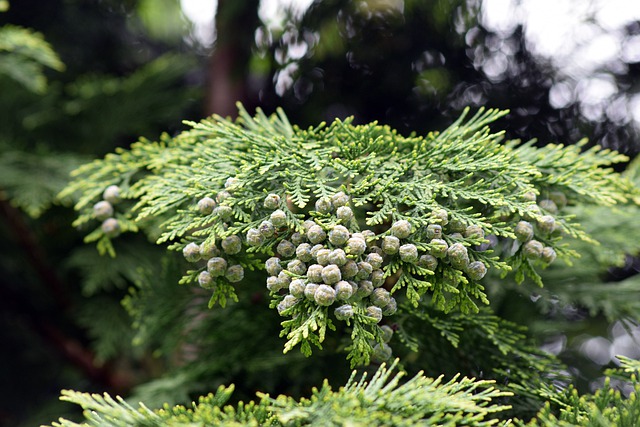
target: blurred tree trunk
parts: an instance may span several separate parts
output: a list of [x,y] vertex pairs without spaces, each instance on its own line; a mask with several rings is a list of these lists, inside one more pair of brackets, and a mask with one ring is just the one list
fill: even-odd
[[254,37],[255,29],[261,24],[258,15],[259,0],[219,0],[216,18],[216,26],[217,34],[214,51],[210,59],[207,78],[207,89],[205,101],[205,111],[206,115],[217,114],[224,116],[235,116],[237,111],[235,104],[238,100],[251,109],[252,100],[256,98],[250,94],[248,82],[249,74],[249,65],[254,44]]

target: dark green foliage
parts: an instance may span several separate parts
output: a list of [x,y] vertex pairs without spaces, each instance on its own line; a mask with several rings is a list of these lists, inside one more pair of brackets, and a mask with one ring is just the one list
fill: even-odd
[[41,94],[45,92],[47,85],[47,80],[42,69],[46,67],[59,71],[64,70],[65,66],[57,55],[41,34],[31,30],[11,25],[5,25],[0,28],[0,74],[8,76],[33,92]]

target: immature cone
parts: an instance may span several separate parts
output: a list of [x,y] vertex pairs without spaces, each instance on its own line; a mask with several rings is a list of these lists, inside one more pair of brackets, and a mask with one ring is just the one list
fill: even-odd
[[267,259],[265,263],[265,268],[268,274],[275,276],[279,274],[282,270],[281,264],[280,263],[280,259],[276,257],[272,257],[268,259]]
[[458,219],[453,219],[448,225],[448,229],[451,234],[451,232],[456,233],[461,233],[465,231],[466,229],[466,225],[462,220]]
[[192,242],[187,245],[183,248],[183,255],[186,260],[190,262],[196,262],[201,259],[200,251],[201,247],[197,244]]
[[565,194],[563,192],[559,191],[550,192],[549,199],[553,201],[559,209],[560,209],[564,208],[567,204],[567,198]]
[[282,227],[286,225],[286,216],[285,212],[279,209],[276,209],[270,216],[270,222],[276,227]]
[[447,250],[447,254],[452,266],[457,269],[465,269],[469,262],[469,258],[467,248],[463,244],[459,243],[455,243]]
[[437,258],[443,258],[447,253],[448,248],[449,248],[448,244],[445,240],[441,239],[432,239],[430,243],[431,245],[430,250],[430,254]]
[[373,271],[373,267],[369,263],[365,261],[357,262],[358,272],[356,275],[357,280],[358,279],[368,279]]
[[219,219],[226,220],[231,219],[233,212],[232,208],[228,206],[224,205],[223,205],[216,207],[213,212],[218,215]]
[[318,305],[327,306],[332,305],[336,298],[336,293],[335,289],[330,286],[322,284],[323,285],[319,285],[314,294],[314,299]]
[[322,249],[327,249],[321,244],[315,244],[315,245],[311,247],[311,254],[313,258],[313,259],[317,259],[318,250],[319,251]]
[[359,270],[357,264],[352,260],[347,260],[347,262],[342,266],[340,268],[342,275],[343,278],[352,278],[356,276]]
[[330,213],[333,209],[333,205],[331,201],[332,200],[327,197],[323,197],[323,198],[318,199],[315,204],[315,210],[321,213]]
[[313,257],[311,253],[311,245],[308,243],[300,243],[296,248],[296,257],[301,261],[305,262],[309,262],[313,260]]
[[289,285],[289,290],[290,294],[297,298],[302,298],[304,295],[304,293],[306,285],[303,279],[293,279]]
[[329,285],[334,284],[338,282],[342,279],[340,270],[338,266],[334,264],[330,264],[323,268],[321,275],[324,283]]
[[382,308],[389,304],[391,297],[390,293],[385,289],[380,287],[373,290],[371,297],[371,303],[376,306]]
[[484,233],[483,228],[477,225],[470,225],[465,229],[464,233],[465,237],[483,239],[484,237]]
[[107,201],[103,200],[95,204],[93,208],[93,214],[95,218],[102,221],[109,218],[113,216],[114,210],[112,204]]
[[380,363],[384,362],[390,359],[392,355],[392,350],[390,346],[386,343],[379,343],[374,346],[371,358],[373,362]]
[[449,221],[448,220],[448,215],[447,211],[443,209],[438,209],[440,210],[437,210],[432,213],[432,217],[434,218],[434,222],[436,222],[443,226],[447,225]]
[[406,220],[400,220],[393,223],[391,227],[391,234],[401,239],[407,238],[411,234],[412,230],[411,224]]
[[225,190],[218,192],[216,196],[216,200],[219,204],[220,203],[230,198],[231,196],[231,194],[227,191],[223,191]]
[[242,266],[240,265],[231,265],[227,270],[225,274],[225,276],[229,281],[233,283],[240,282],[244,277],[244,270]]
[[309,266],[306,273],[307,277],[310,282],[315,282],[317,283],[322,282],[322,271],[324,267],[322,265],[318,264],[314,264]]
[[324,248],[320,249],[316,252],[316,259],[319,265],[325,266],[331,263],[331,259],[330,258],[331,252],[329,249]]
[[198,279],[199,285],[203,288],[208,289],[212,286],[213,282],[213,278],[212,277],[208,271],[203,271],[198,275]]
[[214,277],[223,276],[227,269],[227,262],[224,258],[220,257],[214,257],[209,259],[207,263],[207,270],[213,278]]
[[377,269],[381,268],[381,267],[383,263],[383,258],[380,254],[374,253],[369,253],[366,258],[365,261],[369,263],[372,267],[372,268]]
[[331,198],[331,202],[334,207],[341,207],[346,206],[349,202],[349,196],[347,195],[343,192],[339,192],[334,194]]
[[527,242],[531,240],[534,236],[534,230],[532,224],[526,221],[520,221],[516,226],[515,230],[514,230],[517,240],[521,242]]
[[406,244],[399,247],[399,254],[402,261],[410,263],[415,263],[418,259],[418,250],[416,246],[412,244]]
[[314,224],[308,229],[307,234],[308,241],[314,244],[318,244],[322,242],[326,239],[326,234],[322,227],[316,224]]
[[351,255],[363,255],[366,250],[366,243],[364,239],[360,238],[352,237],[347,241],[346,246],[346,252]]
[[379,269],[375,269],[377,270],[372,271],[370,278],[371,284],[372,282],[373,287],[377,288],[382,286],[384,284],[385,280],[385,276],[383,270]]
[[120,188],[116,185],[110,185],[104,190],[103,195],[103,199],[108,202],[112,204],[116,204],[116,203],[120,202],[121,198],[120,197]]
[[246,239],[247,243],[251,246],[257,246],[261,245],[264,241],[264,237],[263,236],[258,229],[252,228],[247,231]]
[[487,270],[485,264],[481,261],[474,261],[469,264],[467,268],[467,273],[470,279],[477,281],[481,280],[486,274]]
[[438,262],[438,261],[434,256],[429,254],[425,254],[425,255],[420,256],[417,265],[428,270],[433,271],[437,268]]
[[541,217],[537,220],[538,229],[545,234],[549,234],[553,232],[555,228],[555,219],[553,216],[549,215],[545,215]]
[[284,270],[279,273],[277,277],[279,282],[283,288],[289,286],[291,281],[291,278]]
[[354,313],[353,306],[349,304],[345,304],[336,308],[334,311],[334,314],[338,320],[346,320],[352,317],[353,317]]
[[341,246],[347,242],[349,238],[349,232],[347,228],[341,225],[336,225],[328,234],[329,241],[334,245]]
[[275,232],[275,228],[272,222],[268,220],[265,220],[260,224],[258,230],[259,228],[260,233],[265,237],[269,237],[273,236]]
[[383,252],[390,255],[394,254],[398,252],[400,246],[400,242],[398,237],[396,236],[385,236],[382,242],[382,248]]
[[121,230],[119,221],[114,218],[105,219],[101,225],[101,229],[105,236],[110,238],[114,238],[119,235]]
[[556,214],[558,212],[558,208],[557,206],[552,200],[548,199],[543,199],[545,200],[541,200],[538,202],[538,206],[544,210],[552,214]]
[[309,300],[315,300],[315,293],[319,287],[320,285],[316,283],[308,283],[305,287],[304,293],[305,297]]
[[354,216],[353,212],[351,208],[347,206],[339,206],[336,212],[336,217],[344,223],[348,223]]
[[298,232],[294,232],[290,237],[289,240],[296,246],[300,245],[306,242],[307,238],[306,239],[306,234],[302,234]]
[[286,240],[283,240],[277,245],[276,250],[279,254],[285,258],[291,258],[295,253],[296,248],[295,247],[290,241]]
[[197,207],[200,213],[204,215],[208,215],[212,213],[216,205],[216,203],[212,198],[208,197],[203,197],[205,198],[200,199],[197,204]]
[[282,301],[277,305],[277,310],[280,315],[284,315],[282,314],[288,309],[294,306],[298,301],[298,299],[292,295],[286,295]]
[[364,230],[360,233],[363,237],[368,247],[370,248],[376,244],[377,238],[374,232],[371,230],[365,229],[367,230]]
[[239,180],[237,178],[233,177],[229,177],[225,182],[224,186],[227,190],[232,191],[238,188],[239,184]]
[[266,281],[266,286],[268,290],[272,292],[276,292],[283,288],[283,283],[275,276],[269,276]]
[[240,237],[235,235],[231,235],[222,240],[221,245],[224,252],[230,255],[236,254],[240,252],[242,248],[242,243]]
[[548,264],[552,263],[556,258],[557,256],[556,252],[553,248],[549,247],[544,247],[541,256],[543,261]]
[[339,266],[344,266],[347,262],[348,261],[347,256],[344,250],[339,248],[331,251],[330,250],[329,257],[329,261],[331,264],[335,264]]
[[366,310],[366,315],[376,320],[376,323],[379,323],[382,319],[382,310],[380,307],[374,306],[368,306]]
[[280,196],[276,194],[271,193],[266,196],[263,204],[265,208],[273,210],[277,209],[280,203]]
[[391,297],[389,303],[384,307],[383,311],[383,315],[386,316],[390,316],[396,313],[397,309],[397,302],[395,298]]
[[200,255],[201,259],[208,259],[220,255],[220,250],[212,243],[204,243],[200,245]]
[[336,299],[341,300],[347,300],[353,295],[354,291],[353,287],[346,281],[342,280],[335,284],[334,288],[336,292]]
[[441,239],[442,235],[442,226],[438,224],[429,224],[426,231],[428,240],[429,239]]
[[374,288],[373,283],[369,280],[360,280],[357,284],[356,296],[360,298],[363,298],[368,296],[371,295],[374,290]]
[[528,191],[522,195],[522,198],[527,201],[531,201],[535,202],[537,198],[536,194],[532,191]]
[[306,274],[307,270],[307,266],[303,262],[298,259],[294,259],[287,264],[287,271],[288,271],[293,274],[301,276]]
[[544,248],[542,243],[536,240],[531,240],[523,245],[523,252],[525,256],[529,259],[539,259],[542,255],[543,248]]
[[381,332],[383,341],[387,344],[391,339],[394,333],[394,329],[387,325],[384,325],[380,327]]

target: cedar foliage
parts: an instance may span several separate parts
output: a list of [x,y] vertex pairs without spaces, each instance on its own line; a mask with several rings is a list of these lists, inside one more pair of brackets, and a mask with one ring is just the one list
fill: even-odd
[[[89,330],[99,361],[125,352],[133,360],[159,367],[152,378],[143,379],[129,399],[64,390],[61,398],[85,409],[83,424],[61,418],[52,426],[175,425],[635,425],[638,415],[639,362],[620,356],[618,368],[606,370],[600,387],[593,393],[580,392],[574,384],[576,368],[539,348],[540,329],[563,318],[558,312],[585,309],[581,322],[569,319],[563,326],[638,321],[637,276],[614,282],[606,279],[609,266],[623,266],[626,254],[638,253],[638,161],[633,161],[621,175],[610,168],[629,159],[598,147],[550,145],[540,148],[533,142],[508,141],[488,127],[507,112],[486,110],[464,115],[443,132],[406,136],[379,124],[354,125],[350,118],[303,129],[291,124],[281,111],[269,117],[258,111],[253,118],[240,106],[239,120],[214,117],[189,125],[191,130],[152,142],[145,139],[88,164],[83,156],[20,147],[2,152],[1,186],[12,203],[33,218],[41,217],[53,204],[74,202],[79,215],[74,225],[87,232],[85,240],[98,246],[79,249],[67,260],[67,268],[77,270],[87,303],[76,316]],[[92,78],[70,85],[65,111],[91,120],[98,104],[118,118],[118,97],[158,93],[146,98],[152,107],[167,97],[179,104],[178,92],[161,94],[181,71],[167,56],[126,79]],[[290,253],[291,245],[307,249],[311,221],[328,235],[320,242],[333,251],[343,249],[346,260],[358,261],[354,294],[336,302],[331,298],[294,296],[294,280],[308,288],[309,274],[288,261],[319,262],[318,254]],[[64,66],[37,32],[9,26],[0,29],[0,52],[6,59],[2,73],[21,84],[33,96],[45,96],[44,66],[59,70]],[[102,227],[93,207],[114,184],[120,192],[112,198],[117,227]],[[206,281],[207,259],[214,255],[242,268],[241,281],[235,272]],[[329,236],[339,226],[346,226],[351,239],[364,240],[366,248]],[[199,259],[188,263],[178,254],[190,244],[197,245]],[[265,273],[265,261],[280,258],[283,276]],[[500,308],[511,303],[529,319],[520,323]],[[519,222],[531,222],[535,236],[517,239]],[[103,295],[126,292],[122,302],[127,314]],[[444,243],[457,251],[443,252],[432,225],[440,226]],[[274,233],[263,237],[260,226],[267,221],[277,222]],[[373,253],[383,255],[378,269],[364,265]],[[4,128],[2,147],[9,147],[14,124]],[[204,213],[198,202],[209,196],[217,206]],[[83,163],[68,186],[67,172]],[[397,237],[405,250],[384,245]],[[274,208],[264,200],[273,194],[280,199]],[[61,94],[53,90],[47,94],[50,103]],[[528,244],[534,237],[543,252]],[[128,132],[143,131],[130,122]],[[14,87],[6,93],[21,99]]]
[[[550,145],[539,148],[531,142],[507,141],[488,126],[507,112],[481,109],[471,116],[467,111],[445,131],[405,137],[380,124],[355,125],[348,119],[304,129],[291,125],[282,111],[268,117],[259,110],[253,117],[241,106],[237,121],[215,116],[189,126],[193,129],[155,142],[144,140],[74,170],[74,180],[60,195],[61,199],[74,198],[79,215],[74,225],[88,230],[85,239],[115,263],[131,251],[132,236],[141,234],[166,250],[124,301],[135,320],[136,342],[148,344],[155,339],[167,354],[179,347],[188,362],[169,383],[151,382],[137,397],[154,399],[176,384],[194,392],[187,384],[204,372],[234,370],[229,360],[245,362],[252,378],[263,370],[285,369],[289,382],[314,365],[287,353],[281,361],[268,361],[259,354],[274,354],[273,339],[258,338],[249,354],[258,321],[264,334],[280,334],[284,354],[298,347],[308,361],[327,353],[345,356],[352,367],[374,367],[399,353],[401,364],[411,368],[422,365],[454,375],[447,383],[419,375],[405,383],[380,366],[371,383],[351,379],[335,392],[327,384],[312,393],[310,400],[258,395],[260,400],[224,406],[234,387],[223,388],[188,409],[178,406],[153,411],[144,406],[138,409],[112,397],[65,392],[64,398],[86,408],[89,425],[156,425],[194,422],[260,425],[342,425],[351,422],[367,425],[433,425],[490,425],[512,419],[519,423],[578,422],[593,415],[622,423],[633,413],[637,384],[632,362],[622,359],[633,391],[628,400],[606,383],[595,395],[578,396],[571,388],[549,386],[570,381],[562,362],[534,346],[528,330],[492,312],[492,293],[499,299],[502,288],[536,286],[543,290],[547,267],[576,260],[580,246],[599,244],[577,220],[591,209],[636,209],[637,188],[633,180],[610,169],[613,164],[629,160],[623,155],[597,147]],[[621,304],[610,319],[633,318],[635,312]],[[598,313],[602,299],[578,300]],[[458,378],[455,372],[473,371],[487,379]],[[106,215],[100,207],[107,199],[113,204]],[[245,313],[257,304],[254,315],[266,317],[261,321]],[[339,283],[349,283],[349,289],[340,296]],[[323,274],[311,273],[315,262]],[[341,277],[330,278],[329,267]],[[521,233],[524,223],[531,233]],[[347,271],[351,260],[356,270]],[[63,420],[58,425],[75,425]]]

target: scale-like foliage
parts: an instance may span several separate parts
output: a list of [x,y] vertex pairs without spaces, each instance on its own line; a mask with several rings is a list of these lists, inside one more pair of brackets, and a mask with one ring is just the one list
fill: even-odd
[[11,25],[0,26],[0,74],[5,74],[32,91],[38,93],[43,93],[47,86],[47,80],[43,72],[44,66],[61,72],[65,67],[57,55],[41,34],[32,30]]
[[29,153],[21,151],[6,151],[0,154],[0,187],[7,192],[12,204],[20,208],[33,218],[37,218],[57,201],[56,196],[68,183],[68,174],[88,159],[74,154],[45,152],[39,153]]
[[[165,136],[158,142],[143,141],[77,169],[74,181],[61,195],[80,194],[76,207],[81,213],[75,225],[95,224],[96,217],[105,222],[85,239],[98,242],[98,250],[116,255],[110,240],[122,232],[143,230],[160,244],[171,242],[170,248],[183,251],[186,259],[195,264],[180,283],[196,282],[212,292],[210,305],[237,299],[237,286],[259,286],[250,270],[267,269],[267,289],[274,307],[284,317],[282,335],[286,337],[285,352],[298,345],[309,356],[312,344],[319,347],[338,320],[352,329],[352,344],[347,346],[352,365],[369,362],[372,356],[389,356],[388,351],[374,353],[374,348],[383,344],[380,320],[395,313],[400,301],[416,308],[425,299],[442,312],[478,313],[478,303],[490,303],[481,280],[488,270],[511,273],[519,283],[527,277],[542,286],[537,270],[553,262],[556,256],[567,259],[576,253],[560,243],[565,236],[588,241],[589,237],[565,210],[566,204],[609,205],[626,200],[634,190],[630,181],[603,167],[626,159],[617,153],[594,149],[581,153],[579,147],[552,146],[540,149],[530,144],[502,143],[502,133],[491,133],[487,125],[506,113],[494,110],[481,110],[470,118],[466,112],[444,132],[405,137],[379,124],[353,125],[351,119],[304,130],[291,125],[281,111],[269,118],[260,111],[253,118],[240,106],[240,118],[234,122],[216,116],[191,125],[193,129],[172,138]],[[104,213],[106,189],[112,185],[119,193]]]
[[193,402],[189,408],[183,406],[169,407],[153,411],[141,404],[139,408],[135,408],[120,398],[64,390],[62,399],[78,404],[84,409],[87,423],[79,424],[66,420],[53,423],[55,427],[90,426],[102,427],[111,426],[181,426],[204,425],[229,426],[337,426],[342,425],[365,426],[430,426],[436,424],[442,426],[485,426],[496,425],[494,414],[509,408],[493,401],[510,394],[495,389],[491,381],[482,381],[466,378],[455,378],[445,383],[442,378],[435,379],[426,377],[420,373],[406,382],[402,382],[403,372],[393,374],[397,361],[387,369],[383,364],[369,381],[364,374],[358,380],[355,370],[345,386],[334,391],[326,380],[320,389],[314,389],[310,398],[303,398],[299,401],[283,395],[274,399],[261,393],[259,402],[240,403],[236,406],[225,405],[233,391],[233,386],[227,387],[221,386],[216,393],[200,398],[198,403]]
[[[623,357],[617,356],[621,363],[621,368],[607,371],[603,387],[592,394],[581,395],[572,387],[561,391],[546,389],[548,402],[535,418],[527,423],[519,421],[514,424],[521,426],[538,427],[557,427],[582,426],[586,427],[607,426],[632,427],[637,425],[640,414],[640,401],[638,397],[640,390],[640,362]],[[616,379],[625,381],[627,385],[625,393],[611,383]],[[560,407],[559,415],[552,409],[555,405]]]

